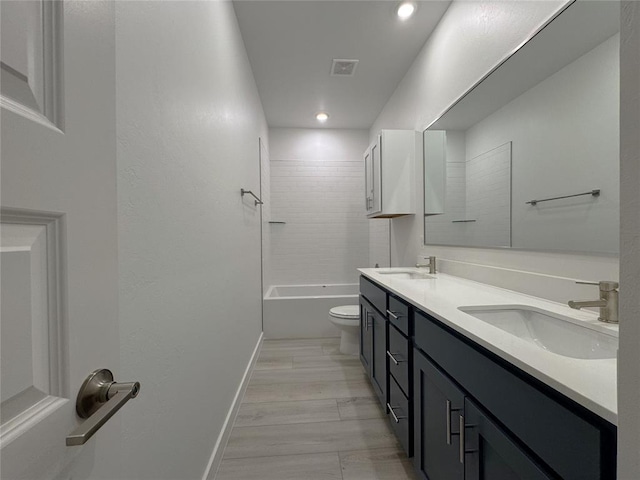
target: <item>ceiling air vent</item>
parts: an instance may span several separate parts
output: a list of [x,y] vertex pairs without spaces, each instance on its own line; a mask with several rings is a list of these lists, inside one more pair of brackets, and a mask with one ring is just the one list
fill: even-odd
[[351,59],[333,59],[331,71],[331,76],[353,76],[355,72],[359,60]]

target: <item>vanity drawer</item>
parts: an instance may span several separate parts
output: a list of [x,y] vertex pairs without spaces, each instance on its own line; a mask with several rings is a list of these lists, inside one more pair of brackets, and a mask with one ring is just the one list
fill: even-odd
[[410,309],[408,304],[395,297],[390,294],[388,301],[388,310],[386,315],[390,322],[396,326],[404,335],[409,336],[411,335],[410,329],[409,316]]
[[616,435],[614,426],[520,370],[436,320],[420,312],[415,312],[415,346],[423,351],[449,376],[473,397],[521,442],[564,479],[596,480],[615,478]]
[[408,456],[412,456],[411,446],[412,434],[412,419],[410,415],[410,402],[393,378],[389,377],[389,404],[386,406],[389,411],[389,420],[397,438]]
[[389,329],[388,349],[387,354],[389,358],[389,371],[403,391],[408,397],[410,394],[409,387],[410,383],[409,379],[410,349],[410,341],[400,333],[400,331],[390,324]]
[[363,276],[360,276],[360,293],[377,309],[386,316],[387,292]]

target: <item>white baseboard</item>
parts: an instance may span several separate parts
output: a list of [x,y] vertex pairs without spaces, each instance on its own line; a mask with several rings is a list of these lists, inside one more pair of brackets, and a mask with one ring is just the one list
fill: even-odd
[[252,372],[259,355],[263,341],[264,333],[261,333],[255,348],[246,369],[222,428],[203,476],[203,480],[214,480],[230,435]]

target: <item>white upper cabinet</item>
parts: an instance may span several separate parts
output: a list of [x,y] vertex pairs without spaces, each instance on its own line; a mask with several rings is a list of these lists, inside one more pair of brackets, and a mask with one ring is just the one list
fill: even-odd
[[382,130],[374,142],[367,149],[364,154],[365,172],[365,198],[367,218],[391,218],[404,215],[415,214],[415,165],[417,150],[421,149],[421,137],[419,133],[412,130]]

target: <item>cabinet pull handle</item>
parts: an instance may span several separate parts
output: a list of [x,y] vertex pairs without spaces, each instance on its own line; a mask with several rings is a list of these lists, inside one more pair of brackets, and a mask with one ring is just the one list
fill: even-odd
[[404,315],[396,315],[396,312],[393,312],[387,309],[386,311],[388,315],[397,320],[403,316]]
[[460,415],[459,418],[459,422],[460,434],[459,438],[460,442],[459,455],[459,459],[460,463],[464,465],[465,461],[465,421],[464,416]]
[[407,361],[405,360],[399,360],[395,358],[394,354],[393,354],[389,351],[387,351],[387,356],[392,360],[395,365],[399,365],[400,363],[404,363]]
[[[402,419],[406,419],[408,417],[404,416],[397,416],[394,411],[394,407],[391,406],[388,402],[387,405],[387,406],[390,411],[391,414],[394,419],[395,423],[400,423],[398,422]],[[395,408],[399,408],[397,407],[395,407]]]

